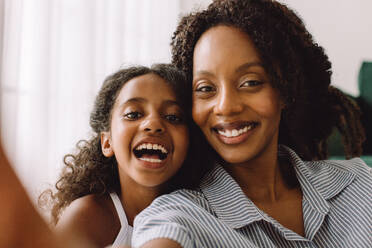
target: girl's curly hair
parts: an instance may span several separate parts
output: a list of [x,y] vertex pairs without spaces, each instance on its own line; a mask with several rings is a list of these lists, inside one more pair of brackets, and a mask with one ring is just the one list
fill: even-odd
[[360,121],[360,111],[355,102],[330,84],[331,80],[331,64],[323,49],[315,42],[302,21],[296,14],[285,5],[272,0],[214,0],[206,10],[195,12],[183,17],[172,37],[172,62],[179,68],[185,72],[188,82],[192,81],[193,54],[195,45],[203,33],[212,27],[219,25],[225,25],[237,28],[249,35],[260,55],[265,69],[269,76],[273,87],[277,89],[286,105],[280,125],[279,142],[292,148],[305,160],[313,160],[324,159],[328,157],[327,139],[335,127],[339,130],[343,138],[346,157],[360,156],[362,152],[362,143],[364,139],[364,131]]
[[[165,64],[157,64],[150,68],[141,66],[127,68],[119,71],[106,78],[95,100],[94,107],[90,115],[90,125],[93,131],[93,137],[88,140],[82,140],[77,143],[76,149],[76,153],[65,155],[63,161],[65,165],[60,178],[55,185],[57,191],[54,193],[52,189],[48,189],[41,194],[39,198],[39,205],[44,206],[52,203],[51,215],[53,223],[56,224],[62,211],[66,207],[74,200],[89,194],[102,194],[113,191],[120,192],[120,183],[118,175],[117,163],[115,156],[109,157],[105,157],[102,153],[100,135],[102,131],[110,131],[111,113],[117,97],[121,89],[125,83],[134,78],[143,75],[153,73],[161,77],[171,86],[182,109],[185,110],[186,122],[191,132],[196,128],[191,121],[191,115],[190,111],[191,107],[191,87],[186,82],[184,74],[173,66]],[[190,144],[189,153],[184,164],[176,175],[168,181],[168,191],[181,187],[192,187],[199,179],[191,176],[200,174],[193,170],[199,168],[197,161],[197,154],[191,151],[197,148],[196,139],[190,137]]]

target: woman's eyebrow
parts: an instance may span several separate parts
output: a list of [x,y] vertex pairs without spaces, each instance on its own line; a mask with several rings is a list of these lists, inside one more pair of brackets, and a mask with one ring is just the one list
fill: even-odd
[[263,65],[260,61],[252,61],[254,62],[250,62],[243,64],[236,69],[236,72],[239,73],[244,71],[252,67],[260,67],[264,70]]
[[200,70],[196,71],[195,75],[198,76],[202,75],[207,76],[214,76],[214,74],[208,71],[204,70]]
[[[237,73],[244,71],[251,67],[262,67],[263,69],[263,64],[259,61],[252,61],[254,62],[250,62],[240,65],[236,70]],[[195,76],[205,75],[206,76],[213,76],[213,73],[210,72],[205,70],[198,70],[197,72],[196,70]]]

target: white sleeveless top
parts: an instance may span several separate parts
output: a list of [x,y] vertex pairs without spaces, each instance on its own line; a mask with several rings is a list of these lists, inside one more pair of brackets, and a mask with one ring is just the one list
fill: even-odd
[[109,194],[113,202],[121,224],[121,228],[118,234],[111,247],[114,248],[125,245],[131,246],[131,240],[133,229],[133,227],[128,224],[127,218],[124,209],[118,196],[115,192]]

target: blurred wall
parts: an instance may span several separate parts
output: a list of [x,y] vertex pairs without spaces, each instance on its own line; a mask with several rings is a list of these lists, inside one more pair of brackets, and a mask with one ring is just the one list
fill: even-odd
[[300,0],[280,0],[280,2],[285,3],[296,11],[302,18],[310,32],[318,43],[323,46],[333,65],[333,73],[332,84],[355,96],[359,94],[357,79],[359,69],[363,60],[368,60],[372,61],[372,20],[371,16],[372,8],[372,0],[314,0],[310,1]]

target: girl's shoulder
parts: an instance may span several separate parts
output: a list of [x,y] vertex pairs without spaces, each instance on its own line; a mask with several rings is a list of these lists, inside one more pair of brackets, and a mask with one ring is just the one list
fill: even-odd
[[109,194],[100,195],[90,194],[74,200],[65,210],[61,216],[56,227],[57,232],[63,234],[67,232],[72,233],[77,233],[82,236],[85,237],[101,247],[112,243],[120,229],[121,225],[114,206],[110,197]]

